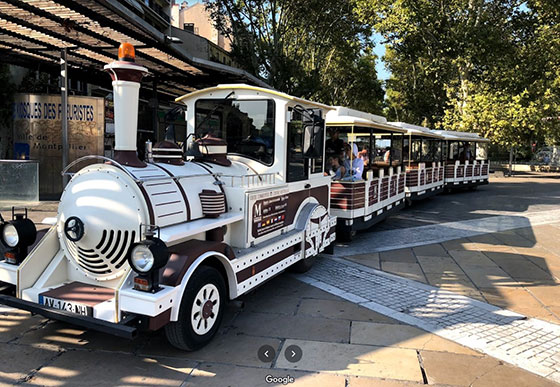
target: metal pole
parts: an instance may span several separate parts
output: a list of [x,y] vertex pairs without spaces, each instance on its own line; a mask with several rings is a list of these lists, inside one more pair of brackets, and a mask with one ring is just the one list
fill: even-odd
[[[62,144],[63,148],[62,157],[62,169],[64,170],[68,164],[69,152],[68,129],[67,110],[68,100],[68,96],[67,61],[67,49],[62,47],[61,54],[61,58],[60,62],[61,66],[61,95],[62,115],[61,119],[62,127]],[[64,189],[68,181],[67,175],[63,175],[63,179],[62,184]]]
[[152,89],[152,101],[153,105],[152,118],[152,123],[154,134],[154,143],[160,142],[159,141],[159,128],[158,107],[159,103],[158,99],[157,90],[157,79],[154,75],[153,80]]

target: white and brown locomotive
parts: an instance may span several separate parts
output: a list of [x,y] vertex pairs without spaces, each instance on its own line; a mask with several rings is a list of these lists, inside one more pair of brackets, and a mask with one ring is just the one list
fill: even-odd
[[154,145],[145,161],[138,160],[136,148],[139,81],[147,70],[134,63],[133,47],[125,45],[119,51],[119,60],[104,67],[113,79],[115,111],[115,157],[92,163],[94,156],[77,160],[66,169],[71,171],[84,161],[89,164],[73,174],[61,197],[56,223],[27,254],[28,248],[36,238],[33,223],[24,216],[18,216],[0,226],[9,259],[0,261],[0,281],[14,286],[14,294],[0,296],[0,302],[57,319],[130,338],[141,328],[155,330],[164,327],[170,343],[179,348],[193,350],[205,345],[218,329],[226,301],[236,298],[290,267],[301,272],[309,269],[315,256],[331,246],[335,238],[335,218],[328,215],[330,180],[323,172],[324,116],[329,107],[270,90],[246,85],[223,85],[192,93],[176,100],[185,105],[189,140],[186,161],[180,147],[168,140]]

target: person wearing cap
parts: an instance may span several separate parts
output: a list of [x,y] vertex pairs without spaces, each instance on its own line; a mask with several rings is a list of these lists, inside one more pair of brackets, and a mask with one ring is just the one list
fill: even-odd
[[339,130],[335,128],[330,133],[330,138],[326,140],[325,146],[326,148],[326,156],[339,156],[343,152],[344,148],[344,141],[339,138]]

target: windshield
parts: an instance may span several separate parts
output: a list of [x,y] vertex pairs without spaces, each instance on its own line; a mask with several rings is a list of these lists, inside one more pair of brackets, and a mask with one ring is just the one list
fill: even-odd
[[273,100],[250,100],[218,99],[197,100],[195,107],[195,120],[196,136],[201,137],[209,135],[226,140],[229,154],[239,154],[261,162],[267,165],[272,165],[274,158],[274,147],[275,129],[274,125],[275,107]]

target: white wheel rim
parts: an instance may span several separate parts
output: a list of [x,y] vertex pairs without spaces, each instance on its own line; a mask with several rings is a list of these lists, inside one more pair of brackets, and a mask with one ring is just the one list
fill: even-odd
[[219,292],[216,286],[212,284],[206,284],[200,289],[195,298],[192,306],[191,315],[191,324],[195,333],[199,335],[203,335],[209,332],[216,323],[220,305],[220,297]]

